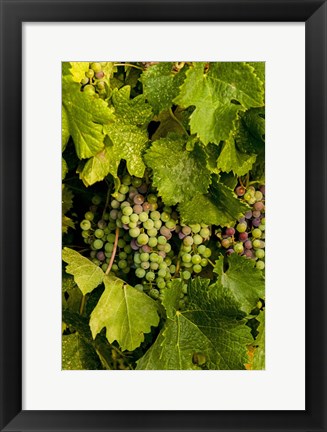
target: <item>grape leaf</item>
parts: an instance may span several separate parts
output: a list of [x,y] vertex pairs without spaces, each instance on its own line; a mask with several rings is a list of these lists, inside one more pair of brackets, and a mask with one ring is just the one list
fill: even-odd
[[153,65],[143,72],[140,79],[143,85],[143,91],[148,101],[151,105],[155,114],[159,114],[163,110],[171,108],[174,98],[178,95],[180,86],[183,82],[185,78],[185,68],[184,68],[178,72],[174,72],[173,67],[174,63],[170,62],[160,62],[160,63]]
[[254,153],[258,154],[264,152],[265,142],[265,127],[264,108],[254,108],[256,109],[251,109],[241,115],[237,125],[235,136],[235,142],[237,147],[241,152],[248,153]]
[[63,109],[62,110],[62,152],[65,150],[70,136],[68,120],[67,112]]
[[214,180],[212,185],[210,186],[208,194],[200,194],[196,195],[190,200],[186,202],[180,203],[178,208],[183,222],[187,224],[202,223],[224,226],[229,226],[234,225],[235,221],[241,217],[250,207],[236,198],[232,190],[220,182]]
[[185,151],[185,139],[170,134],[169,136],[154,142],[151,147],[146,153],[144,158],[147,164],[153,171],[153,185],[158,188],[158,194],[162,197],[166,205],[173,205],[179,202],[184,202],[189,200],[195,195],[207,192],[210,182],[210,172],[206,166],[206,155],[200,144],[195,144],[193,151]]
[[109,137],[112,144],[109,155],[112,166],[116,168],[109,171],[115,176],[117,176],[117,170],[121,159],[125,159],[127,163],[127,167],[130,174],[140,177],[144,176],[145,167],[142,155],[147,145],[148,141],[147,126],[152,117],[152,111],[150,106],[145,101],[144,95],[140,95],[130,100],[130,86],[125,86],[119,90],[115,89],[113,92],[112,100],[115,111],[116,121],[105,126],[105,130]]
[[[253,339],[244,319],[244,314],[238,310],[238,305],[228,291],[218,284],[209,285],[209,280],[197,278],[188,285],[188,295],[189,303],[186,311],[180,311],[175,308],[176,301],[182,290],[182,282],[174,281],[171,287],[165,292],[163,304],[167,311],[167,319],[164,326],[155,342],[142,358],[137,363],[137,369],[170,370],[201,369],[200,368],[219,370],[243,370],[248,360],[247,353],[247,346]],[[196,358],[202,358],[201,363],[196,362]]]
[[251,170],[252,167],[256,160],[256,155],[250,155],[246,153],[241,152],[236,148],[234,139],[232,136],[223,143],[221,152],[217,160],[217,167],[225,172],[229,172],[233,171],[236,175],[240,176],[244,175]]
[[91,314],[90,321],[90,327],[94,338],[105,326],[107,339],[111,343],[116,340],[119,344],[122,350],[133,350],[139,346],[144,340],[144,333],[149,333],[152,326],[156,327],[159,323],[159,317],[156,302],[144,293],[138,291],[117,277],[110,275],[104,277],[104,281],[105,289],[97,305]]
[[66,233],[68,232],[68,228],[75,228],[75,224],[73,220],[70,218],[64,215],[62,217],[62,233]]
[[66,272],[73,275],[76,283],[84,295],[94,290],[103,280],[104,274],[100,267],[95,264],[77,252],[69,248],[65,247],[62,252],[62,259],[68,264],[66,267]]
[[89,62],[70,62],[71,67],[70,68],[70,72],[72,76],[72,78],[75,82],[80,83],[83,78],[85,78],[85,73],[89,70],[90,66]]
[[186,78],[183,84],[180,88],[180,93],[173,101],[183,107],[195,106],[196,108],[190,117],[190,126],[192,134],[196,134],[204,144],[213,143],[219,144],[221,140],[226,140],[234,128],[234,123],[237,118],[238,113],[252,107],[259,107],[263,105],[263,84],[256,76],[252,67],[245,63],[218,62],[220,63],[211,63],[207,72],[204,72],[205,63],[194,63],[186,73]]
[[254,370],[264,370],[265,368],[265,312],[261,311],[259,315],[256,318],[260,323],[257,329],[259,333],[256,338],[256,340],[254,344],[258,346],[256,348],[254,351],[254,355],[253,359],[252,368]]
[[89,159],[85,164],[82,170],[79,174],[80,179],[82,180],[85,186],[90,186],[97,182],[102,180],[109,174],[110,168],[110,154],[108,146],[104,145],[106,146],[94,156]]
[[263,84],[265,81],[265,62],[247,62],[247,64],[254,68],[254,72],[261,81]]
[[66,115],[69,133],[72,137],[75,145],[77,156],[81,159],[88,158],[94,155],[104,147],[103,143],[104,137],[103,128],[103,124],[107,124],[113,117],[112,109],[108,107],[107,103],[101,99],[87,94],[80,91],[80,86],[72,80],[72,76],[64,76],[62,80],[62,87],[63,119]]
[[[181,124],[173,118],[170,112],[167,110],[162,112],[158,116],[154,117],[155,122],[160,122],[158,127],[154,133],[151,138],[153,142],[159,139],[165,137],[170,133],[175,133],[181,135],[185,134],[185,131]],[[173,115],[179,120],[180,114],[176,109]]]
[[66,162],[64,158],[62,158],[62,180],[64,180],[64,178],[65,178],[68,171],[68,167]]
[[67,335],[62,336],[62,370],[94,370],[101,369],[101,364],[99,359],[94,349],[82,339],[78,333]]
[[68,232],[68,228],[75,228],[75,224],[72,219],[65,215],[72,208],[73,204],[73,198],[74,196],[72,192],[66,185],[62,185],[62,230],[63,234]]
[[249,314],[255,306],[259,298],[264,296],[265,284],[261,271],[255,268],[255,262],[238,255],[235,253],[227,257],[228,269],[224,271],[224,257],[222,256],[217,260],[213,271],[218,274],[218,282],[225,288],[231,291],[240,306],[240,309]]

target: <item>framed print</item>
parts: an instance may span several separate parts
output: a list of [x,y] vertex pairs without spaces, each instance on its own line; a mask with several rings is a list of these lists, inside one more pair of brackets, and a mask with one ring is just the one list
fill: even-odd
[[326,1],[145,2],[27,1],[17,3],[3,0],[1,4],[1,138],[1,411],[1,430],[236,430],[326,430],[325,280],[326,48]]

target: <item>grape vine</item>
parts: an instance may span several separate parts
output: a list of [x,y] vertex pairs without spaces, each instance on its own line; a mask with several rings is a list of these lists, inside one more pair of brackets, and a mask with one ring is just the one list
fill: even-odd
[[[265,186],[264,63],[136,62],[63,62],[62,135],[63,167],[62,219],[63,226],[63,369],[100,369],[264,369],[264,354],[265,272]],[[73,361],[69,357],[70,352],[79,357]],[[80,340],[83,353],[76,349]],[[179,343],[174,342],[178,333]]]

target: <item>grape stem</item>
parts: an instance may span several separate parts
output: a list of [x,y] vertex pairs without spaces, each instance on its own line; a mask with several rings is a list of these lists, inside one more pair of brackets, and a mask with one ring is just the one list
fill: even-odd
[[209,258],[208,261],[212,266],[213,267],[215,267],[215,265]]
[[129,63],[115,63],[114,66],[127,66],[138,69],[143,71],[143,68]]
[[118,241],[119,233],[119,227],[117,227],[116,230],[115,234],[115,238],[114,245],[111,257],[108,267],[105,273],[105,275],[108,275],[112,267],[114,260],[116,254]]
[[111,192],[111,188],[109,186],[107,193],[106,200],[102,215],[102,219],[103,219],[106,212],[106,210],[109,204],[110,196]]
[[83,295],[80,306],[80,309],[79,312],[81,316],[83,313],[84,308],[86,299],[86,297],[87,296]]

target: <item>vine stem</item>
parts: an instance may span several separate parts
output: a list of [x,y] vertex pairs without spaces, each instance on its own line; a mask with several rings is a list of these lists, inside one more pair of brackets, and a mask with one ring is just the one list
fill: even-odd
[[114,66],[127,66],[138,69],[143,71],[143,68],[129,63],[115,63]]
[[109,186],[107,193],[105,205],[102,213],[102,219],[103,219],[107,208],[109,204],[109,202],[111,189]]
[[114,247],[113,249],[111,258],[107,269],[105,273],[105,275],[108,275],[112,267],[114,260],[116,254],[118,241],[119,233],[119,227],[116,228],[115,236]]
[[211,267],[215,267],[215,265],[212,261],[208,259],[208,262],[213,266]]
[[86,299],[86,297],[84,294],[81,301],[80,310],[79,312],[81,316],[83,313],[84,308]]

